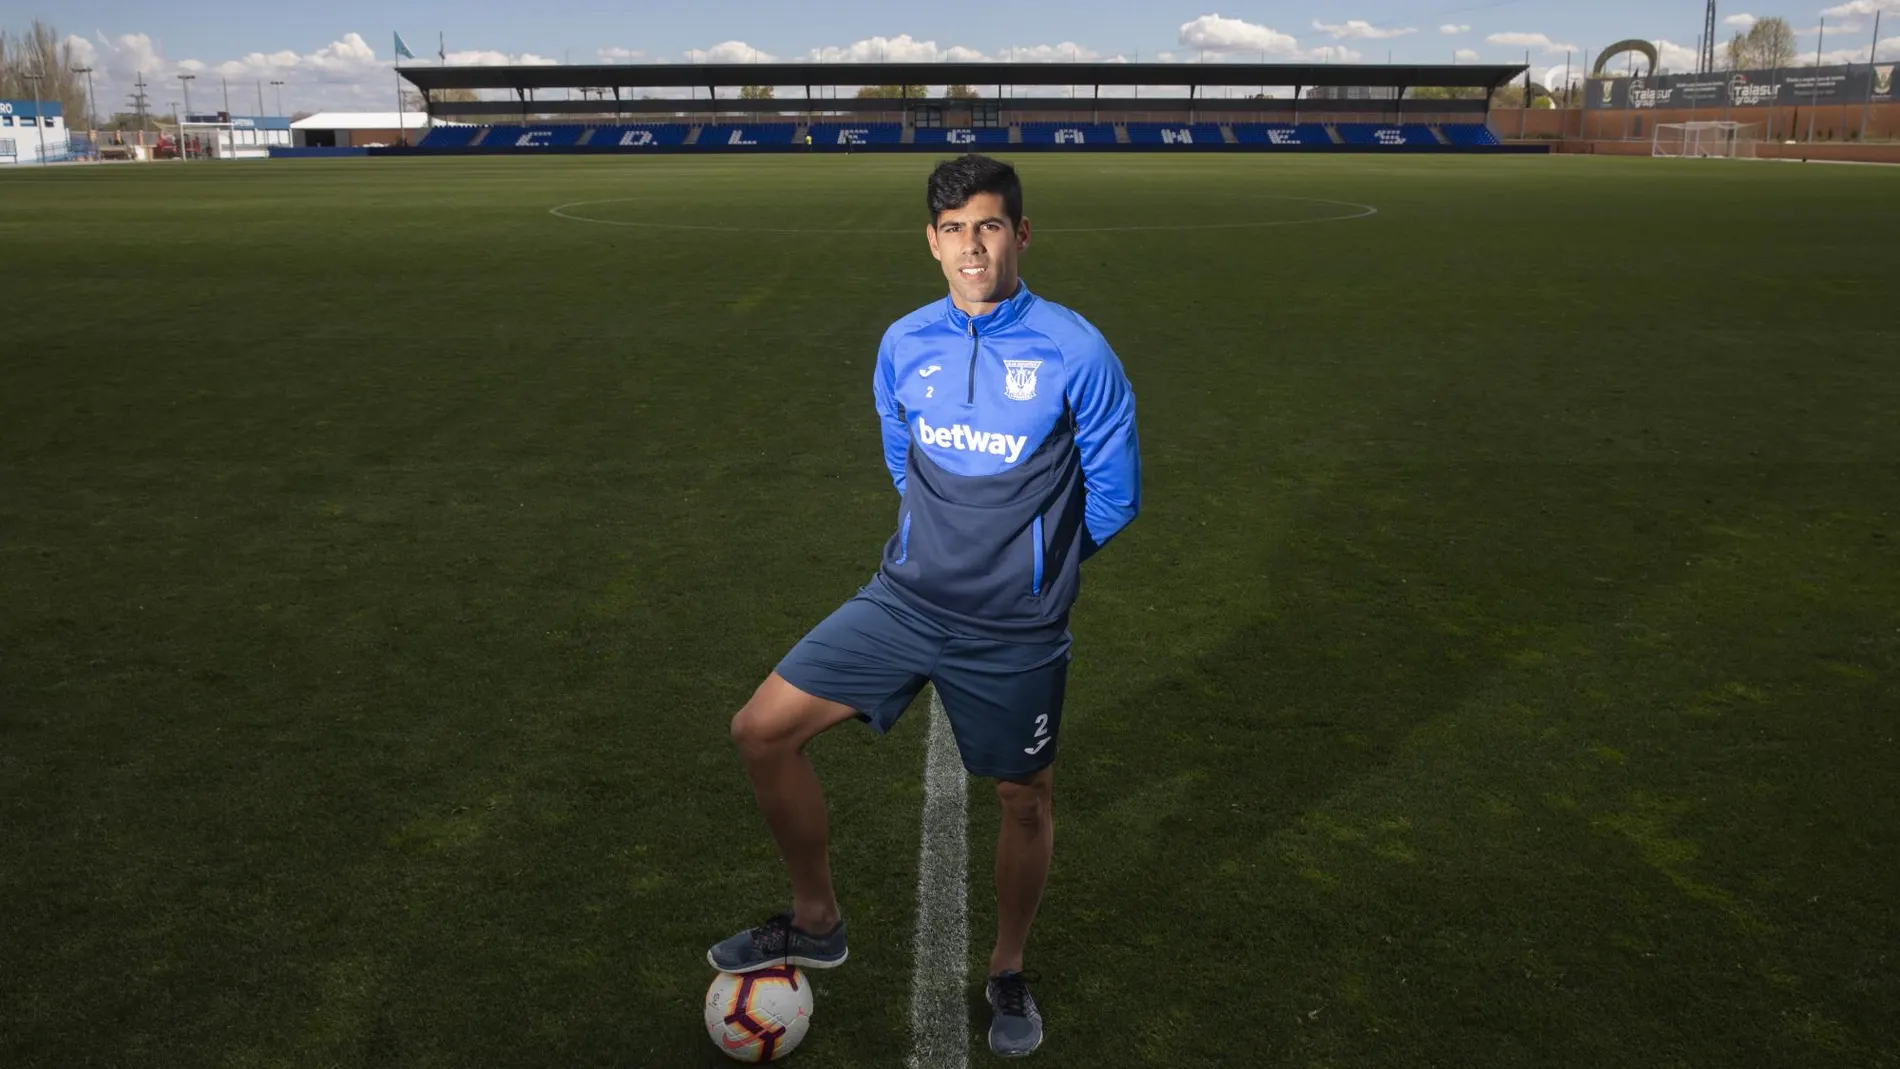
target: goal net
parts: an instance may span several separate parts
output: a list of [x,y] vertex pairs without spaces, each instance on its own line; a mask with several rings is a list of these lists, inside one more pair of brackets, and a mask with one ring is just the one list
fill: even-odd
[[1761,125],[1726,121],[1694,122],[1656,124],[1651,155],[1657,157],[1688,158],[1755,158],[1757,144],[1761,135]]

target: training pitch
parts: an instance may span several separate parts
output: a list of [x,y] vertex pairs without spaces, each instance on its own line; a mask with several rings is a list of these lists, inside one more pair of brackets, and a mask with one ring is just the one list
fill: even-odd
[[[1019,157],[1036,236],[1022,266],[1032,288],[1087,315],[1117,348],[1139,397],[1145,512],[1085,573],[1056,787],[1057,859],[1030,950],[1048,1036],[1037,1066],[1699,1069],[1900,1066],[1900,373],[1900,170],[1587,158],[1031,156]],[[871,405],[871,364],[884,326],[944,291],[923,239],[926,155],[768,158],[402,159],[32,170],[0,174],[8,330],[0,346],[0,1063],[6,1066],[703,1067],[727,1064],[701,1028],[707,945],[785,905],[788,890],[726,731],[729,717],[792,642],[868,578],[897,515]],[[816,980],[815,1026],[788,1064],[846,1069],[900,1066],[936,1024],[913,1020],[916,930],[928,701],[887,739],[850,724],[817,742],[852,957]],[[995,801],[970,785],[966,886],[922,889],[968,907],[968,1006],[919,999],[920,1013],[967,1010],[967,1062],[982,1065]]]

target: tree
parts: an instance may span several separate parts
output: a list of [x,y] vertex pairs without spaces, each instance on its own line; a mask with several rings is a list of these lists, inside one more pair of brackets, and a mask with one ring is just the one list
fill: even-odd
[[972,86],[958,84],[947,86],[946,98],[953,100],[973,100],[979,98],[979,94]]
[[[436,104],[476,102],[481,98],[475,90],[462,88],[435,90],[432,95]],[[403,92],[404,105],[407,110],[426,111],[424,98],[418,90],[405,88]]]
[[[1415,87],[1407,90],[1407,98],[1417,100],[1474,100],[1483,98],[1484,94],[1482,89],[1470,87]],[[1518,93],[1521,98],[1521,85]]]
[[1789,66],[1797,56],[1794,33],[1786,18],[1772,17],[1759,20],[1745,33],[1737,33],[1727,45],[1727,58],[1730,69],[1743,70],[1769,69]]
[[[120,112],[114,114],[108,119],[101,121],[101,130],[110,131],[137,132],[141,129],[140,116],[134,112]],[[156,125],[149,114],[144,118],[143,129],[149,131],[156,131]]]
[[739,94],[739,100],[770,100],[775,99],[775,87],[769,86],[747,85],[742,87]]
[[[1492,97],[1492,107],[1496,108],[1515,109],[1524,107],[1525,88],[1520,81],[1500,88]],[[1534,98],[1530,106],[1533,110],[1550,109],[1555,106],[1548,95],[1539,92]]]
[[858,99],[874,99],[923,98],[927,96],[927,87],[922,85],[901,86],[897,85],[885,85],[881,86],[866,86],[859,89],[856,95]]
[[[31,99],[61,103],[68,128],[81,128],[89,113],[86,95],[86,76],[72,73],[76,60],[70,43],[64,43],[57,29],[35,19],[25,33],[15,35],[0,28],[0,98]],[[26,75],[41,75],[37,83]]]

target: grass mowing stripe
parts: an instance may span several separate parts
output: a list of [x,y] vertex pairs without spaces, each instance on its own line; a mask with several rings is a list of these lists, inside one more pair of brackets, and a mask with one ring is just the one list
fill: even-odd
[[967,779],[945,711],[933,687],[929,708],[930,718],[917,899],[915,955],[911,1006],[913,1049],[907,1064],[912,1069],[963,1069],[968,1063],[968,1014],[964,988],[968,952],[967,887]]

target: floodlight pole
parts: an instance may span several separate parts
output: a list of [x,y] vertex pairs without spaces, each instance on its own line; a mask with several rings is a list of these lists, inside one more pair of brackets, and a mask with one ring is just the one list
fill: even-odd
[[[196,79],[194,74],[180,74],[178,77],[183,87],[184,103],[183,118],[189,118],[191,113],[189,97],[189,81]],[[178,147],[180,161],[188,161],[189,157],[182,119],[178,124],[179,147]]]
[[280,117],[285,115],[283,108],[281,96],[281,88],[285,83],[281,80],[272,80],[270,84],[274,87],[277,101],[277,109]]
[[1531,54],[1527,49],[1525,62],[1526,64],[1525,83],[1520,113],[1520,141],[1527,138],[1527,122],[1531,99],[1531,89],[1530,68]]
[[1818,91],[1819,79],[1818,74],[1825,38],[1825,15],[1820,20],[1819,36],[1817,42],[1816,65],[1817,74],[1812,83],[1810,107],[1810,121],[1806,140],[1809,145],[1813,142],[1816,119],[1816,114],[1818,110]]
[[1561,140],[1568,141],[1568,113],[1574,95],[1572,91],[1571,80],[1571,51],[1567,49],[1563,91],[1564,95],[1564,107],[1562,115],[1561,132]]
[[145,91],[149,85],[143,81],[142,71],[135,71],[135,93],[132,98],[138,122],[138,139],[141,158],[145,147],[145,130],[148,120],[147,97]]
[[39,131],[39,160],[42,166],[47,164],[44,132],[45,124],[44,117],[40,114],[42,107],[40,99],[40,84],[43,78],[43,74],[26,73],[21,76],[33,84],[34,98],[34,122]]
[[1862,120],[1858,140],[1864,144],[1866,140],[1873,99],[1875,74],[1872,67],[1877,61],[1877,52],[1882,11],[1876,9],[1874,28],[1869,60],[1870,65],[1868,94],[1864,107]]
[[93,67],[74,68],[73,73],[86,75],[88,84],[87,109],[88,131],[89,146],[95,159],[98,158],[98,148],[95,115],[96,114],[93,84]]

